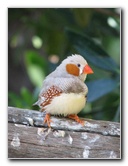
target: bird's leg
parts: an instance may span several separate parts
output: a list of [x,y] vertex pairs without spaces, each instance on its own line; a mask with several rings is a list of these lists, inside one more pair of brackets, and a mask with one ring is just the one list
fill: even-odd
[[71,114],[67,116],[69,117],[68,118],[72,119],[79,123],[83,126],[84,126],[85,122],[85,121],[80,119],[76,114]]
[[45,123],[49,126],[47,127],[51,127],[50,124],[52,122],[50,118],[50,114],[46,114],[44,119],[44,123]]

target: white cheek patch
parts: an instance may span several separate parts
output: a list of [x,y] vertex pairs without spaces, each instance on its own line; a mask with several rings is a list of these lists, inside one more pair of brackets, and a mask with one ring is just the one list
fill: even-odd
[[80,75],[84,72],[83,71],[80,67],[79,71],[81,72],[79,73]]

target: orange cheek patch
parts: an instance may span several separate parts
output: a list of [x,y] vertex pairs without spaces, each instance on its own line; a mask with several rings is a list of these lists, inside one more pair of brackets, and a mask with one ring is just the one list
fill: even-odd
[[75,76],[79,76],[79,69],[76,65],[72,64],[67,64],[66,67],[67,72],[70,74],[74,75]]

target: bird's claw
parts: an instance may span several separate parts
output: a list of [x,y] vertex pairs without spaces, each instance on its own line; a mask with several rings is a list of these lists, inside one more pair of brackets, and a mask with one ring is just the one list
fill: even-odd
[[68,118],[72,119],[79,123],[83,126],[85,125],[85,121],[80,119],[77,115],[73,114],[69,114],[71,115],[68,115]]
[[50,118],[50,114],[46,114],[44,119],[44,123],[45,123],[49,126],[47,127],[51,127],[50,124],[52,121]]

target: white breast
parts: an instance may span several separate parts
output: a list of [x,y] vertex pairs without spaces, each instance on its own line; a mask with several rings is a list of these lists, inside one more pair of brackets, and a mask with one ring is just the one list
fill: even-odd
[[77,114],[84,108],[86,101],[86,99],[84,95],[82,94],[76,94],[72,93],[66,94],[64,93],[59,96],[55,97],[50,104],[44,107],[44,108],[48,114],[49,113],[55,115],[60,115],[60,114],[65,116],[71,114]]

